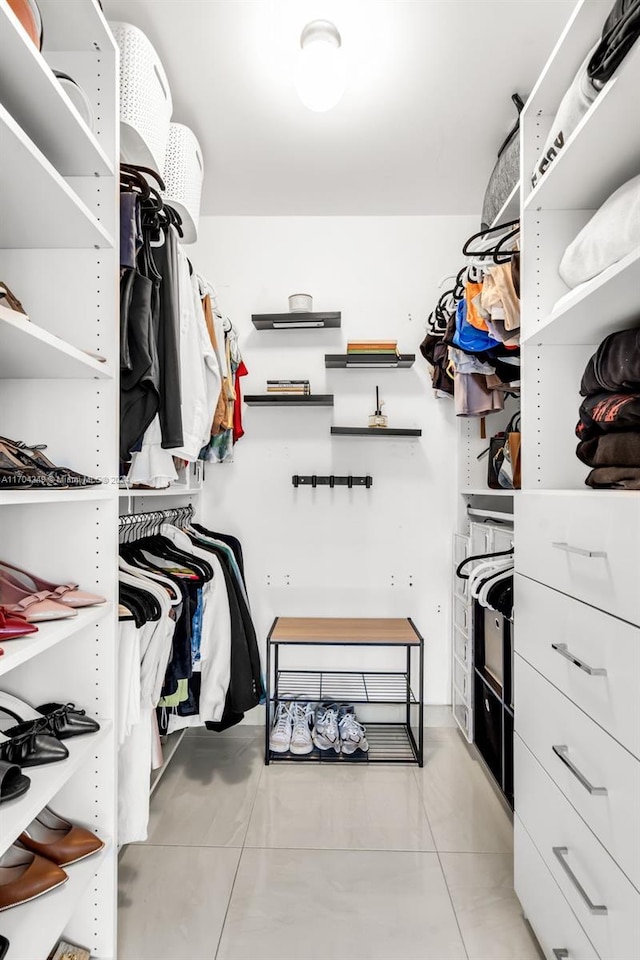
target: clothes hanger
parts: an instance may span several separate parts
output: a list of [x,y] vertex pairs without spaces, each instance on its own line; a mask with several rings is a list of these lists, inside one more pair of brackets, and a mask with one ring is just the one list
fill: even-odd
[[456,569],[456,576],[464,580],[469,580],[470,575],[461,572],[464,567],[468,564],[480,560],[489,559],[513,555],[514,550],[513,545],[507,550],[495,552],[479,555],[475,555],[467,558],[460,563]]
[[[469,237],[465,243],[462,250],[463,255],[469,257],[476,257],[483,261],[489,256],[494,256],[496,251],[495,243],[498,243],[498,249],[507,257],[506,251],[500,250],[503,244],[519,235],[521,222],[517,219],[497,226],[483,229]],[[480,240],[480,248],[475,250],[469,249],[476,240]],[[487,241],[486,245],[482,246],[482,240]]]

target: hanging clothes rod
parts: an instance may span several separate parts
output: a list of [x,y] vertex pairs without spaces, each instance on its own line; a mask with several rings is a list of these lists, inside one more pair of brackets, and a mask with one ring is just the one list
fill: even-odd
[[126,539],[130,534],[139,535],[153,534],[163,523],[171,523],[181,526],[187,526],[194,517],[194,509],[192,505],[183,506],[153,511],[122,515],[119,519],[119,533]]

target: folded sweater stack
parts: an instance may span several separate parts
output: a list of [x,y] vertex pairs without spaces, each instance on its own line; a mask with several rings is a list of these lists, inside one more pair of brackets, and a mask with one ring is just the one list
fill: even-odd
[[612,333],[602,343],[587,365],[582,380],[580,394],[585,398],[580,408],[580,420],[576,428],[576,434],[580,441],[575,452],[581,461],[593,468],[584,482],[594,488],[640,489],[640,327]]

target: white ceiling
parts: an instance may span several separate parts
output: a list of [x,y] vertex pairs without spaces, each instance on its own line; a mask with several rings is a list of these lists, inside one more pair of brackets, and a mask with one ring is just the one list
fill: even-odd
[[[224,215],[478,214],[498,146],[515,119],[510,93],[528,94],[572,10],[575,0],[104,0],[106,17],[132,22],[146,32],[159,53],[171,84],[175,120],[191,126],[201,142],[206,163],[202,213]],[[298,100],[292,81],[302,27],[315,17],[333,20],[341,33],[348,72],[347,91],[338,106],[324,115],[308,111]]]

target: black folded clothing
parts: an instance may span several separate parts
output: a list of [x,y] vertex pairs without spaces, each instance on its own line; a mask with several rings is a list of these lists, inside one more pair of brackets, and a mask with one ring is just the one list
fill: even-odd
[[588,65],[587,72],[590,78],[601,83],[608,81],[633,46],[640,34],[640,0],[616,0],[611,11],[604,24],[601,40],[594,52]]
[[575,453],[581,461],[591,467],[635,467],[640,468],[640,431],[622,431],[603,435],[579,442]]
[[601,392],[585,398],[579,410],[580,420],[576,427],[576,435],[581,440],[586,440],[607,433],[623,431],[640,431],[640,394],[614,393]]
[[603,391],[634,393],[640,393],[640,328],[634,328],[613,333],[604,339],[588,363],[582,379],[580,392],[583,397]]
[[635,490],[640,490],[640,468],[636,467],[600,467],[591,471],[585,481],[586,484],[594,488],[609,488]]

